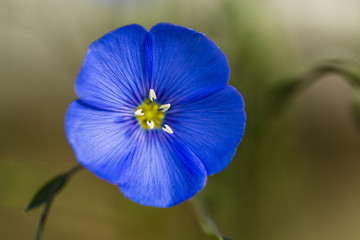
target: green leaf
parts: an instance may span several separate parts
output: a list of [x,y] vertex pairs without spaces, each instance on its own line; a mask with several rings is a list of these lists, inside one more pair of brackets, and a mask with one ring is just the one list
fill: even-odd
[[36,208],[48,202],[49,199],[60,190],[62,189],[66,182],[68,177],[68,174],[60,174],[54,178],[49,181],[40,188],[34,196],[25,210],[25,212],[27,212]]

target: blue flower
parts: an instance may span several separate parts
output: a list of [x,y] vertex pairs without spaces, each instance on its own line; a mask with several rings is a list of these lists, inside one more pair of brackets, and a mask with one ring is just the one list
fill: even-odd
[[76,80],[75,88],[79,99],[73,102],[68,109],[65,122],[66,135],[75,153],[77,160],[86,168],[101,178],[117,185],[125,196],[140,204],[159,207],[167,207],[175,205],[192,197],[205,186],[207,175],[212,175],[224,169],[230,162],[243,135],[245,126],[245,115],[243,98],[236,89],[228,85],[229,69],[226,57],[216,45],[204,35],[193,30],[171,24],[161,23],[151,28],[150,32],[138,25],[128,25],[112,31],[90,45]]

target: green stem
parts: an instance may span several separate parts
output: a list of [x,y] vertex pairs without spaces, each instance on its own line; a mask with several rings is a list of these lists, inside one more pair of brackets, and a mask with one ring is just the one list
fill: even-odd
[[193,208],[196,215],[198,221],[204,233],[208,236],[213,239],[222,240],[231,240],[231,239],[223,235],[223,234],[210,215],[210,214],[205,205],[199,201],[195,196],[194,198],[193,198],[189,201]]

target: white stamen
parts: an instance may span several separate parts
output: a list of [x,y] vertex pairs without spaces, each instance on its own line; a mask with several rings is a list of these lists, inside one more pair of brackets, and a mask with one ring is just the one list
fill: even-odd
[[147,121],[147,124],[150,129],[153,129],[154,127],[154,122],[152,121]]
[[141,109],[139,109],[135,111],[135,115],[138,116],[144,116],[145,113],[141,112],[144,110]]
[[164,131],[168,133],[173,134],[173,132],[171,128],[166,124],[165,123],[162,129]]
[[162,112],[166,112],[170,107],[172,105],[168,104],[163,104],[165,105],[161,105],[159,109],[160,110],[162,110]]
[[156,95],[154,90],[152,89],[150,89],[149,96],[150,101],[152,101],[156,100]]

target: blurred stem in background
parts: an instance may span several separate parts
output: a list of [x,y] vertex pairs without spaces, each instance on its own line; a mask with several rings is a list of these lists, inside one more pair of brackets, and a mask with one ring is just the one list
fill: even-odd
[[332,60],[328,61],[325,61],[304,74],[297,76],[285,78],[282,80],[278,81],[270,87],[267,95],[268,101],[264,102],[267,106],[263,107],[269,119],[270,117],[275,117],[282,113],[291,102],[292,99],[315,83],[320,78],[330,74],[335,74],[339,76],[355,89],[355,96],[352,104],[353,106],[353,111],[356,121],[359,122],[360,111],[359,107],[360,103],[360,66],[358,63],[342,60]]
[[350,61],[334,60],[330,61],[326,61],[320,64],[309,71],[305,73],[298,76],[291,77],[285,78],[282,80],[278,81],[270,87],[268,94],[270,101],[265,102],[265,104],[271,104],[263,110],[268,110],[267,113],[268,115],[275,116],[283,111],[290,102],[292,98],[309,87],[315,82],[322,77],[329,74],[335,74],[340,76],[344,80],[351,86],[355,89],[360,90],[360,68],[359,64]]

